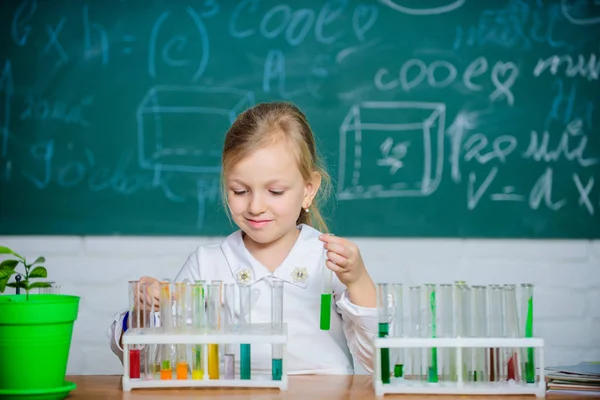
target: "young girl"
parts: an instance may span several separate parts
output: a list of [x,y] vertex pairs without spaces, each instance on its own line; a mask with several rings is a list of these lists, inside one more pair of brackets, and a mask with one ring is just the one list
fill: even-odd
[[[262,103],[242,113],[227,132],[222,157],[222,192],[230,217],[239,228],[219,245],[198,247],[189,257],[177,276],[176,281],[216,280],[252,287],[251,321],[258,323],[270,323],[270,299],[271,283],[275,280],[284,281],[284,320],[288,325],[288,374],[354,374],[352,355],[371,373],[373,369],[372,340],[377,333],[376,288],[367,271],[357,246],[348,240],[323,232],[328,231],[318,208],[318,194],[326,192],[329,179],[318,158],[313,133],[303,113],[295,106],[285,102]],[[319,324],[323,247],[327,252],[326,266],[335,273],[333,281],[333,306],[336,312],[331,314],[331,330],[321,330]],[[271,373],[271,346],[252,346],[252,371],[259,373]],[[111,348],[122,360],[121,334],[126,323],[124,313],[117,315],[110,328]],[[140,279],[152,288],[140,297],[140,304],[158,304],[160,282],[147,276]]]

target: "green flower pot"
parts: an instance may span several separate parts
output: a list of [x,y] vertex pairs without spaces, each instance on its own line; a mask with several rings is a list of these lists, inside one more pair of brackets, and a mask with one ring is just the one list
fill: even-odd
[[65,381],[66,371],[74,322],[78,316],[79,297],[75,296],[51,294],[30,294],[28,301],[25,295],[0,295],[0,399],[17,398],[64,398],[76,385]]

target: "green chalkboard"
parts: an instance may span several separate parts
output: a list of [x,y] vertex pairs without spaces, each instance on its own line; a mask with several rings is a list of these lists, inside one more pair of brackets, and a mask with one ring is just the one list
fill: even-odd
[[332,231],[345,236],[600,238],[600,6],[588,0],[438,0],[324,1],[124,0],[54,1],[2,1],[0,13],[0,234],[89,235],[225,235],[233,229],[219,204],[219,159],[225,130],[242,110],[261,101],[292,100],[306,112],[333,179],[333,195],[325,207]]

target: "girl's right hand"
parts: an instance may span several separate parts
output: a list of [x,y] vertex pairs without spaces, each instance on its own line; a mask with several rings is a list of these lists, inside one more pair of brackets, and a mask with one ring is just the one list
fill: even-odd
[[152,277],[145,276],[140,278],[138,284],[136,292],[137,296],[137,309],[141,310],[152,311],[159,311],[160,307],[159,301],[160,297],[160,281]]

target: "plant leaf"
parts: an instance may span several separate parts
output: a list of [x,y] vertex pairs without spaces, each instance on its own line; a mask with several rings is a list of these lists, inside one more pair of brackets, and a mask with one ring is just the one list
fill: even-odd
[[19,258],[19,259],[24,260],[24,258],[9,248],[5,246],[0,246],[0,254],[11,254]]
[[6,267],[8,268],[15,269],[19,262],[18,260],[11,259],[9,260],[5,260],[0,263],[0,268]]
[[29,278],[46,278],[47,276],[47,272],[46,268],[39,266],[30,271]]
[[4,292],[8,282],[9,277],[7,276],[5,277],[0,277],[0,293],[2,293]]
[[0,266],[0,279],[7,278],[17,273],[13,268],[5,266]]
[[27,285],[26,285],[25,281],[20,281],[18,282],[12,282],[7,284],[7,287],[17,288],[18,287],[23,289],[27,289]]
[[29,289],[38,288],[46,288],[51,287],[53,286],[49,283],[45,282],[36,282],[29,285]]
[[40,263],[44,263],[46,261],[44,257],[38,257],[31,265],[39,264]]

